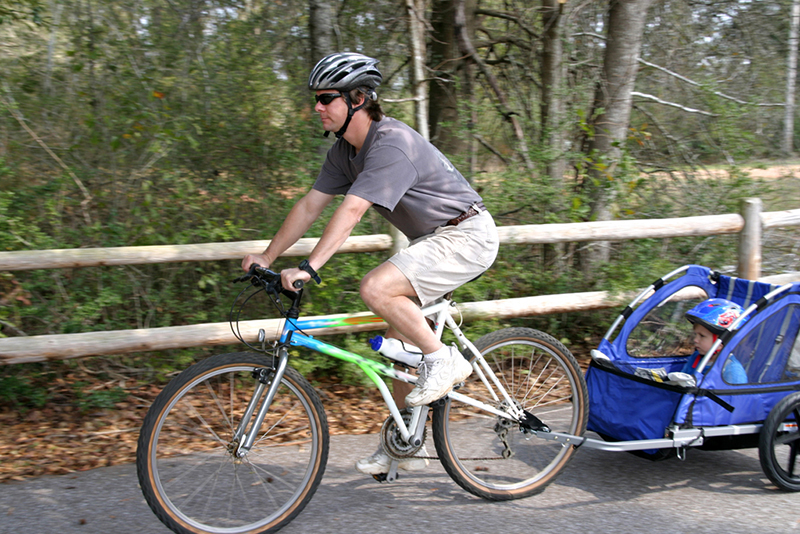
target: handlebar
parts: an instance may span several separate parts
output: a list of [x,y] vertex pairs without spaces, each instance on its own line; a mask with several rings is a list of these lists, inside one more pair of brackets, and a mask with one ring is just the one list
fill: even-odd
[[246,281],[250,281],[253,277],[262,278],[266,278],[265,282],[272,283],[276,281],[280,284],[280,275],[268,269],[266,269],[255,263],[252,263],[247,273],[233,280],[233,283],[237,283]]
[[[259,350],[246,342],[239,331],[238,326],[243,309],[253,296],[262,291],[269,295],[269,299],[283,317],[289,320],[297,320],[300,315],[300,303],[302,299],[304,282],[297,279],[293,284],[293,288],[286,289],[282,286],[280,274],[256,264],[251,264],[247,273],[234,279],[232,283],[247,282],[256,289],[244,288],[236,298],[231,309],[230,322],[234,335],[252,349]],[[288,297],[289,305],[285,305],[286,301],[280,297]]]
[[[254,278],[257,280],[256,285],[265,285],[276,292],[282,292],[284,288],[282,286],[280,273],[277,273],[254,263],[250,267],[247,273],[233,280],[234,283],[250,281]],[[302,290],[305,283],[301,280],[296,280],[292,284],[295,290]]]

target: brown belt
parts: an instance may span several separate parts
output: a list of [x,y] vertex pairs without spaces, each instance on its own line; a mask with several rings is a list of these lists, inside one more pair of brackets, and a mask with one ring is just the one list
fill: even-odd
[[460,215],[446,222],[444,226],[456,226],[465,220],[480,214],[480,213],[486,209],[482,203],[478,203],[477,206],[480,209],[476,209],[475,206],[471,206],[468,210],[464,212]]

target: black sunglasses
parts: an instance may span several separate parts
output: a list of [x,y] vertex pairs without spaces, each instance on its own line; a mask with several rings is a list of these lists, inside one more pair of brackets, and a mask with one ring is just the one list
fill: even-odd
[[319,95],[315,95],[315,99],[317,103],[321,103],[326,106],[328,105],[335,99],[344,96],[340,93],[326,93]]

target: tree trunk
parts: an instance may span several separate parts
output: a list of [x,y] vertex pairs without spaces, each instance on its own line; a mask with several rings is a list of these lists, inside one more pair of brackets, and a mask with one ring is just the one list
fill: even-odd
[[[593,122],[594,134],[589,143],[588,155],[593,164],[589,170],[588,190],[591,201],[591,219],[598,221],[612,220],[611,206],[615,198],[614,173],[622,153],[620,147],[625,141],[631,112],[632,94],[638,69],[638,63],[647,11],[653,0],[612,0],[607,23],[607,37],[602,76],[595,98],[595,110],[603,110]],[[608,261],[610,256],[610,243],[598,241],[593,249],[589,249],[582,261],[586,273],[594,272],[597,265]]]
[[782,149],[785,154],[790,155],[793,153],[793,149],[795,88],[797,65],[798,31],[800,24],[800,0],[793,0],[791,8],[791,18],[789,42],[789,51],[787,69],[787,77],[785,107],[784,130]]
[[542,0],[542,20],[544,28],[541,58],[542,94],[541,103],[541,129],[543,133],[542,144],[548,148],[554,157],[547,162],[547,174],[553,187],[557,189],[562,188],[566,164],[566,160],[563,155],[564,147],[564,132],[562,126],[564,115],[563,90],[564,70],[562,36],[562,2],[558,0]]
[[331,0],[309,0],[309,31],[311,44],[310,57],[311,66],[315,65],[320,59],[334,51],[334,30],[336,23],[335,12],[332,5]]
[[416,130],[426,139],[430,140],[428,117],[427,85],[425,74],[426,47],[425,40],[425,0],[406,0],[406,7],[408,12],[409,22],[410,43],[412,52],[412,82],[414,87]]
[[[545,171],[551,186],[556,192],[554,199],[549,211],[559,213],[564,211],[566,199],[562,193],[567,162],[564,156],[565,144],[563,123],[564,115],[563,87],[564,71],[562,33],[562,15],[563,3],[558,0],[542,0],[542,22],[544,29],[541,56],[541,66],[542,92],[540,108],[541,118],[542,146],[546,148],[550,155],[547,160]],[[544,268],[559,273],[564,271],[564,244],[544,245]]]
[[[309,71],[324,57],[336,51],[335,38],[334,32],[336,27],[336,15],[332,4],[332,0],[309,0],[309,26],[310,44]],[[316,155],[320,158],[324,157],[329,146],[320,144],[316,147]]]
[[51,3],[50,9],[53,14],[51,24],[51,34],[48,42],[47,61],[46,74],[44,84],[45,93],[49,96],[51,96],[51,82],[53,66],[53,59],[55,42],[57,38],[58,30],[60,21],[60,17],[63,7],[63,5],[59,3]]
[[[430,46],[431,56],[430,65],[433,71],[433,81],[429,87],[429,128],[432,141],[445,154],[464,154],[471,146],[459,132],[460,121],[459,100],[470,98],[470,81],[467,74],[468,70],[468,63],[461,59],[454,27],[457,0],[432,0],[431,19],[432,36]],[[464,8],[467,30],[471,35],[473,29],[476,0],[468,0]]]

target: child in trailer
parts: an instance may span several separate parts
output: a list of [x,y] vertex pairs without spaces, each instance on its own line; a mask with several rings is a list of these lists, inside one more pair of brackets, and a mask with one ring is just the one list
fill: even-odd
[[[722,349],[721,345],[702,371],[696,368],[702,359],[719,337],[743,312],[742,306],[727,300],[719,298],[713,298],[702,302],[687,312],[685,316],[693,326],[695,351],[688,359],[681,372],[691,376],[698,371],[705,373],[709,370]],[[730,355],[727,359],[722,370],[722,376],[724,381],[729,384],[743,384],[748,382],[747,374],[744,368],[734,355]]]

